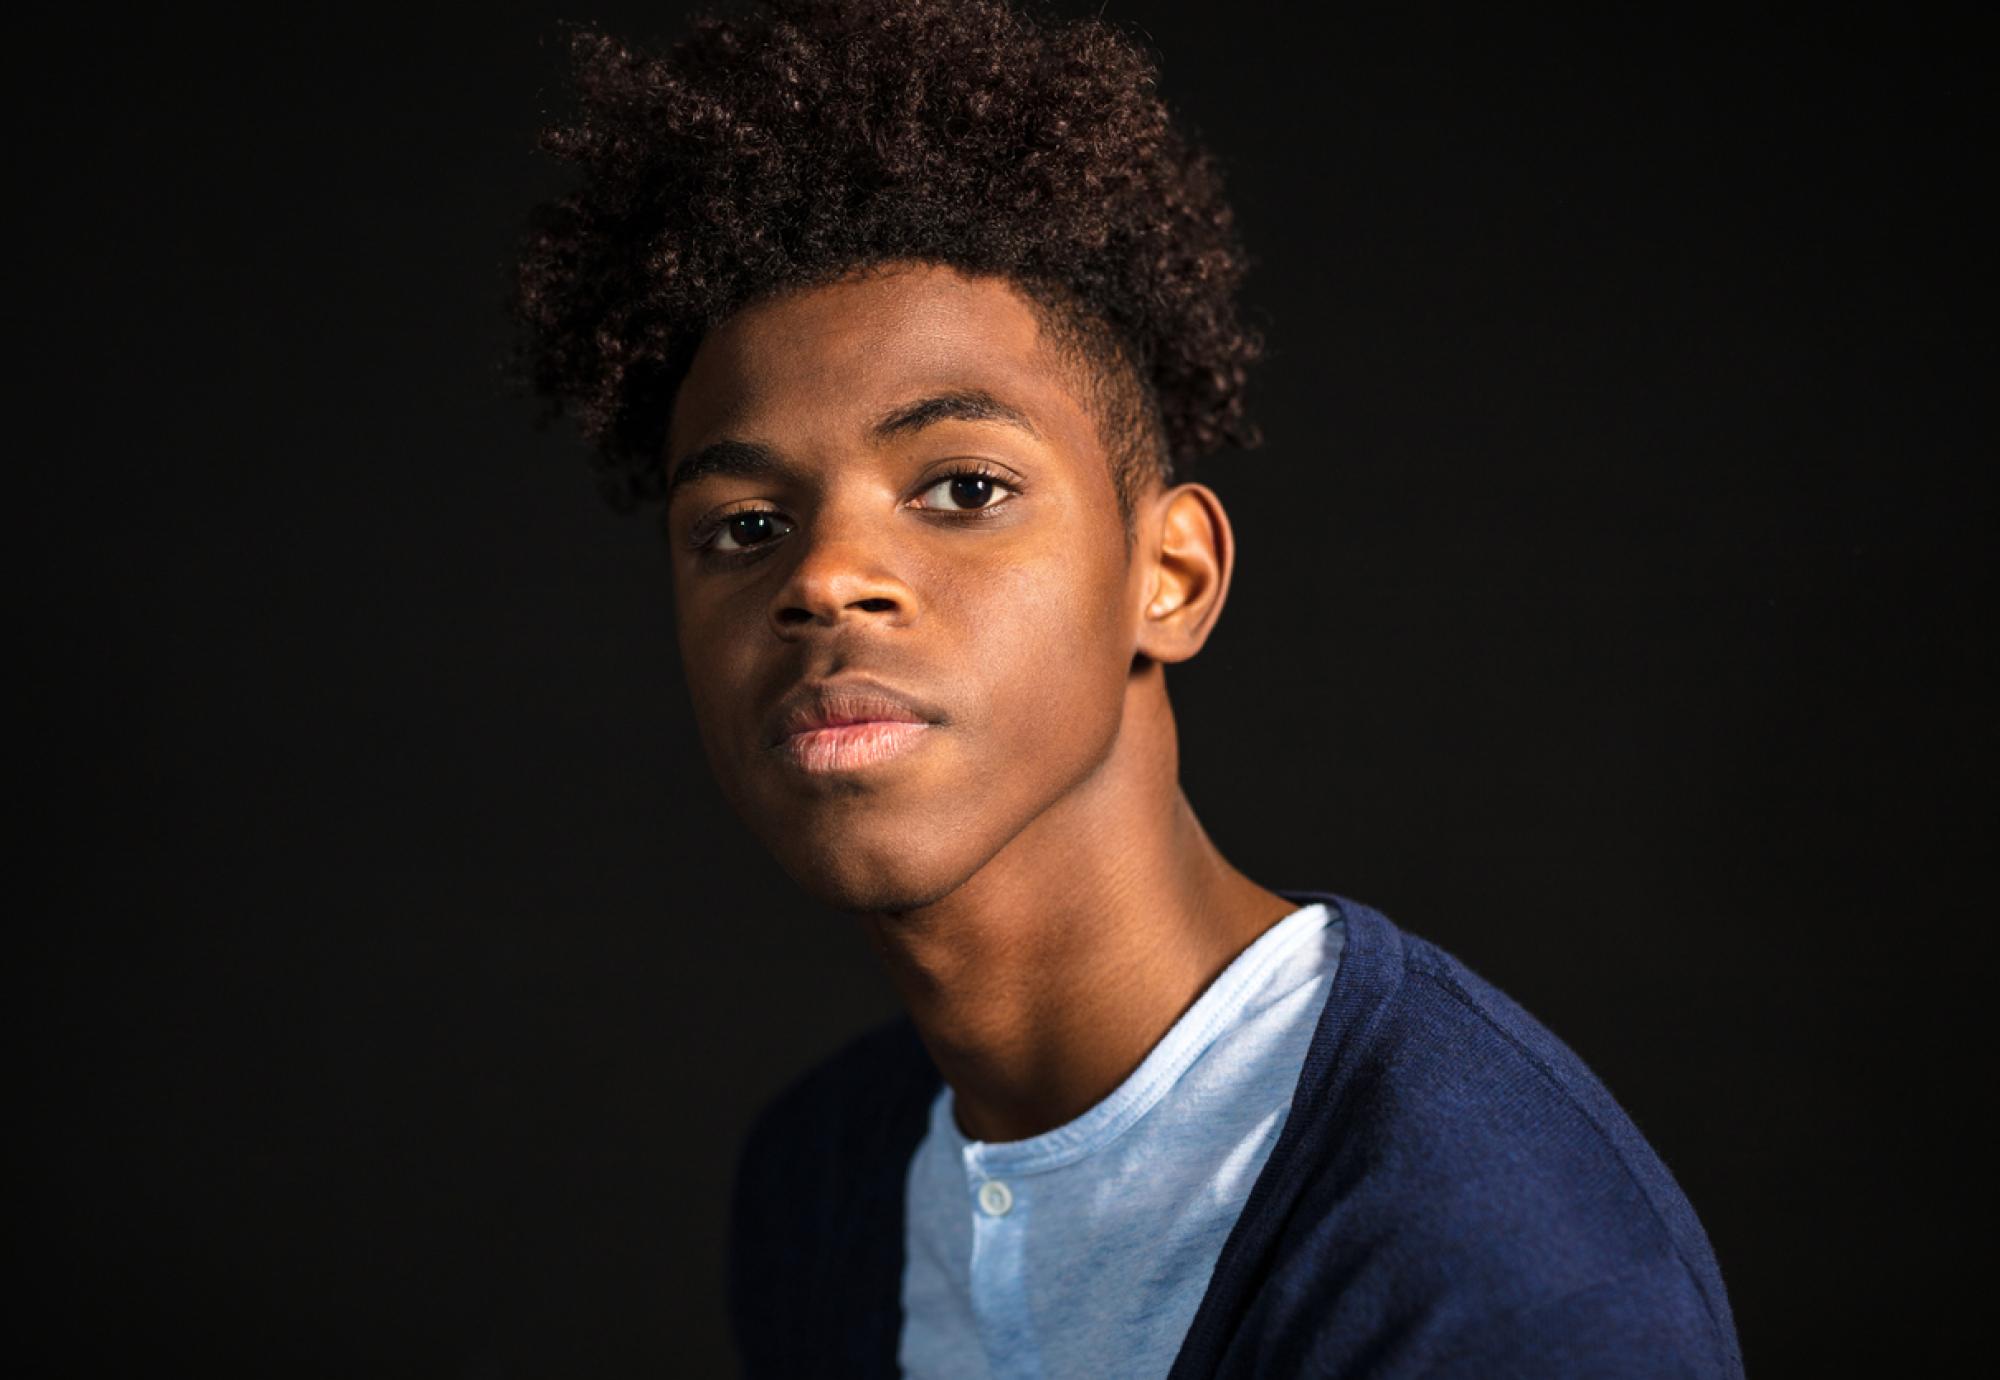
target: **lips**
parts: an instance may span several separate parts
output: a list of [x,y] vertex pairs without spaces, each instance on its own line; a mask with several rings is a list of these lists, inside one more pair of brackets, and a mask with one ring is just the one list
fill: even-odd
[[944,718],[936,709],[899,690],[872,679],[854,677],[803,683],[782,699],[775,712],[768,744],[800,769],[811,774],[851,771],[885,762],[919,745]]

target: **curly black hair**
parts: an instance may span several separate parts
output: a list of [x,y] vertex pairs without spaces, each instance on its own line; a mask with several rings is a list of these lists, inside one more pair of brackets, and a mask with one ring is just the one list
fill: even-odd
[[706,17],[664,54],[645,53],[587,27],[570,37],[576,113],[542,132],[542,148],[582,169],[581,187],[535,209],[512,296],[516,378],[546,400],[544,421],[569,413],[594,447],[607,498],[622,508],[661,496],[672,399],[704,333],[751,300],[889,262],[926,261],[1012,281],[1068,359],[1081,363],[1128,521],[1141,484],[1221,445],[1258,443],[1241,401],[1247,371],[1261,345],[1239,320],[1234,297],[1248,266],[1213,158],[1173,123],[1157,95],[1155,66],[1134,42],[1100,20],[1046,20],[997,0],[763,0],[745,18]]

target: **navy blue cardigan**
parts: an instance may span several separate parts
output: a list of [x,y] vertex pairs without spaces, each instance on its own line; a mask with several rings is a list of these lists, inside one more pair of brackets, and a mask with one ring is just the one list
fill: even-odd
[[[1704,1229],[1669,1171],[1584,1062],[1517,1004],[1449,954],[1366,907],[1331,894],[1287,892],[1297,905],[1322,900],[1346,918],[1346,946],[1311,1041],[1283,1131],[1223,1249],[1170,1377],[1406,1376],[1742,1376],[1741,1355],[1723,1282]],[[793,1084],[754,1123],[738,1163],[729,1254],[729,1306],[747,1377],[896,1376],[906,1173],[941,1079],[906,1017],[865,1034]]]

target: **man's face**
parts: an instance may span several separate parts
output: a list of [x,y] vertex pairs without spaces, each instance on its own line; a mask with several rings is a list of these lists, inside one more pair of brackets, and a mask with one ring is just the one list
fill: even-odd
[[704,748],[726,796],[794,878],[829,904],[853,910],[903,909],[948,895],[1103,763],[1118,735],[1143,598],[1096,420],[1076,393],[1076,366],[1053,355],[1027,302],[1003,281],[932,266],[904,266],[754,304],[718,326],[702,343],[678,397],[670,445],[669,529],[681,650]]

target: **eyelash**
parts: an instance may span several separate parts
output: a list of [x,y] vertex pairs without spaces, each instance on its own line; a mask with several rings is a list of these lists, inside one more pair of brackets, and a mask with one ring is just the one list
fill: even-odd
[[[775,544],[777,539],[760,542],[737,551],[712,550],[715,539],[731,519],[761,513],[777,514],[779,510],[769,507],[751,507],[732,510],[703,521],[690,536],[689,543],[698,553],[720,559],[737,559],[750,557]],[[957,478],[985,478],[1015,497],[1020,494],[1020,485],[987,462],[971,462],[938,473],[928,479],[919,493],[927,493]],[[948,514],[951,521],[978,521],[986,519],[996,510],[1011,502],[1010,498],[992,502],[979,509],[952,509],[926,508],[920,510]]]

